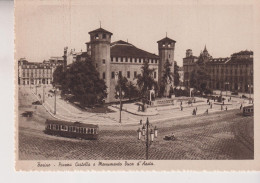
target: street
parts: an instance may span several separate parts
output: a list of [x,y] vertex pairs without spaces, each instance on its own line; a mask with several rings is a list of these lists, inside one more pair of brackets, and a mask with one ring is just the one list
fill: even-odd
[[[123,125],[117,124],[118,115],[118,111],[113,113],[105,114],[84,113],[76,108],[69,108],[64,101],[57,99],[57,115],[69,117],[78,115],[81,119],[96,120],[101,119],[105,120],[110,119],[107,123],[99,122],[99,139],[95,141],[81,140],[47,135],[43,134],[45,119],[56,119],[42,105],[32,106],[31,103],[36,100],[28,87],[19,89],[19,130],[18,134],[19,140],[19,160],[58,160],[73,159],[82,160],[89,159],[96,160],[101,159],[105,160],[114,159],[145,159],[145,144],[144,139],[137,141],[137,129],[143,127],[139,125],[140,116],[133,115],[123,111]],[[168,110],[161,110],[159,115],[150,117],[149,118],[153,126],[158,126],[158,136],[149,148],[149,159],[175,160],[186,159],[254,159],[254,142],[253,125],[254,121],[252,116],[248,117],[242,116],[238,102],[234,102],[234,110],[209,112],[208,116],[202,113],[209,107],[206,105],[198,106],[199,115],[195,116],[191,116],[192,107],[182,111],[178,109]],[[164,136],[168,135],[173,133],[177,139],[174,141],[167,141],[163,140]],[[33,117],[22,117],[21,114],[29,110],[33,111]],[[53,104],[53,97],[45,98],[47,102],[50,106]],[[215,110],[221,107],[214,104]],[[144,123],[147,117],[142,117]],[[176,118],[179,116],[186,116],[181,118]],[[128,118],[132,121],[127,122]]]

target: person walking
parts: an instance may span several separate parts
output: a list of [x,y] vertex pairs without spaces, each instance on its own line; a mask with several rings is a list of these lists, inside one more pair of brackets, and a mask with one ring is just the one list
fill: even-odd
[[140,125],[142,125],[142,118],[140,121]]
[[240,111],[242,108],[242,103],[240,106]]
[[227,110],[227,105],[226,107],[226,112]]
[[181,105],[181,111],[183,111],[183,107]]
[[208,114],[208,108],[205,113]]

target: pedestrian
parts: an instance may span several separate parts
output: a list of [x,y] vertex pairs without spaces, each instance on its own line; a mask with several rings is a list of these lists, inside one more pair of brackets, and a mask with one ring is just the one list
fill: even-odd
[[208,108],[205,113],[208,114]]
[[142,125],[142,118],[140,121],[140,125]]
[[226,107],[226,112],[227,110],[227,105]]
[[181,111],[183,111],[183,107],[181,105]]
[[192,115],[195,115],[195,110],[194,108]]
[[240,106],[240,111],[242,108],[242,103]]

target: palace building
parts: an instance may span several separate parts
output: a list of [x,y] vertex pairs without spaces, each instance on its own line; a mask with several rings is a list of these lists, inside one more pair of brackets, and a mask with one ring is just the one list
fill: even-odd
[[28,61],[24,58],[19,59],[18,62],[18,84],[21,85],[34,85],[43,84],[47,85],[52,83],[53,79],[53,73],[57,66],[62,65],[63,65],[63,58],[61,57],[52,57],[47,61],[43,61],[42,63],[36,62],[30,62]]
[[[136,84],[136,76],[141,73],[141,68],[144,62],[147,61],[150,68],[154,69],[153,77],[159,84],[163,73],[163,69],[164,63],[168,60],[172,64],[171,69],[173,73],[174,69],[174,57],[175,41],[167,37],[163,39],[158,41],[158,47],[159,55],[154,54],[143,50],[127,42],[121,40],[117,41],[111,43],[112,33],[102,28],[100,28],[93,31],[89,32],[90,36],[90,41],[86,43],[87,52],[82,52],[82,57],[87,56],[91,57],[91,59],[96,67],[100,75],[100,78],[104,79],[106,83],[108,96],[105,102],[111,102],[116,100],[115,98],[116,74],[126,77],[130,81]],[[71,57],[71,55],[68,55],[67,58]],[[169,83],[169,85],[173,85],[173,83]],[[75,55],[77,53],[72,53]],[[78,58],[81,60],[80,56]]]
[[216,90],[236,92],[249,93],[253,93],[253,51],[241,51],[237,53],[232,54],[231,57],[221,58],[214,58],[207,52],[206,45],[204,50],[199,57],[193,56],[191,49],[186,50],[186,56],[183,60],[184,80],[184,85],[189,88],[190,84],[190,73],[194,70],[198,63],[199,59],[206,63],[207,70],[210,76],[210,79],[208,85],[210,89]]

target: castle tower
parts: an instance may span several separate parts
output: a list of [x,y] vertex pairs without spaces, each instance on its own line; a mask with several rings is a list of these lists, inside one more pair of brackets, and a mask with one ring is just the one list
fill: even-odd
[[191,49],[187,49],[186,52],[186,58],[193,56],[192,50]]
[[[160,58],[158,70],[158,83],[160,87],[161,83],[161,82],[164,71],[164,66],[167,60],[170,62],[171,66],[171,71],[173,74],[174,70],[174,53],[175,45],[176,41],[171,39],[166,36],[166,37],[161,40],[157,41],[158,45],[159,55]],[[174,87],[174,85],[173,80],[172,82],[167,84],[166,91],[166,95],[168,95],[169,94],[170,86]]]
[[111,79],[110,72],[110,65],[111,61],[110,52],[110,46],[112,33],[100,27],[100,28],[93,31],[89,32],[90,36],[90,44],[88,45],[91,51],[91,60],[93,61],[96,68],[100,75],[100,78],[105,80],[106,83],[108,96],[107,97],[106,102],[110,102],[110,100],[113,94],[110,93],[110,77]]

